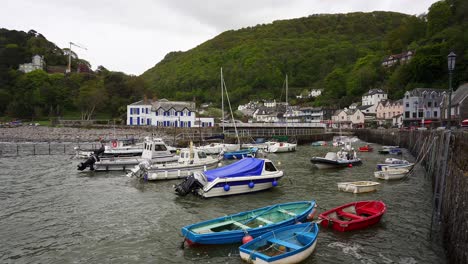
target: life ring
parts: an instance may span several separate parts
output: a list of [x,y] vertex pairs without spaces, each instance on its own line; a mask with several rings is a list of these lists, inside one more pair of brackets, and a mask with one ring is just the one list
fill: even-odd
[[115,148],[117,147],[117,141],[112,141],[112,147]]

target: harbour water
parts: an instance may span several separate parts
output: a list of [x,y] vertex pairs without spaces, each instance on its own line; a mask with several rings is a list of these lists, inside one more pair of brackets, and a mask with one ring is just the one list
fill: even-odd
[[[315,170],[309,160],[313,156],[323,156],[334,147],[299,146],[296,152],[268,155],[286,174],[277,187],[269,191],[252,194],[220,198],[204,199],[193,196],[179,197],[174,194],[172,186],[180,181],[146,182],[128,178],[121,172],[103,173],[79,172],[75,169],[78,161],[63,155],[0,157],[0,263],[241,263],[237,245],[207,246],[181,248],[182,237],[179,230],[182,226],[224,215],[284,202],[315,199],[319,207],[319,212],[351,201],[377,199],[387,204],[387,212],[379,224],[368,229],[346,233],[340,233],[321,228],[315,253],[305,263],[446,263],[443,247],[437,235],[430,232],[431,222],[432,199],[431,184],[421,167],[417,166],[414,174],[404,180],[392,182],[380,181],[381,185],[377,192],[359,195],[337,191],[336,183],[341,181],[374,180],[373,173],[376,164],[382,162],[386,156],[376,153],[360,153],[364,165],[336,170]],[[404,152],[404,158],[413,162],[415,158]]]

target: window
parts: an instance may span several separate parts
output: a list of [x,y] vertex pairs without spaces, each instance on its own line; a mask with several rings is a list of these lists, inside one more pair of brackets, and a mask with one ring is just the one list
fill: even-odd
[[412,118],[416,118],[416,112],[413,112],[412,114]]
[[277,171],[275,167],[272,162],[265,162],[265,171]]
[[421,118],[423,117],[423,112],[422,111],[418,111],[418,117]]
[[438,107],[438,103],[436,102],[434,102],[434,107]]
[[406,107],[408,108],[409,107],[409,103],[406,103]]
[[188,116],[191,116],[191,111],[189,111],[188,114]]
[[405,113],[405,118],[410,118],[410,113],[411,112],[407,111]]
[[428,107],[432,107],[432,102],[430,100],[427,104]]
[[434,117],[437,117],[438,113],[437,111],[434,111]]

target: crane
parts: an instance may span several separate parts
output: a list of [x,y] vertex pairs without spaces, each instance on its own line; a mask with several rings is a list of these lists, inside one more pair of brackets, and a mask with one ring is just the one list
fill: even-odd
[[88,49],[80,45],[76,44],[72,42],[69,42],[70,47],[69,50],[69,57],[68,64],[67,73],[70,73],[71,71],[71,58],[72,48],[71,50],[72,45],[83,49],[86,50]]

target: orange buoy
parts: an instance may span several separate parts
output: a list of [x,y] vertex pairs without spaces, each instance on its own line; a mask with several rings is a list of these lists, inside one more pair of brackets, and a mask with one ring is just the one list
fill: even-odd
[[308,222],[309,221],[312,221],[314,219],[316,212],[316,210],[315,207],[307,217]]
[[253,240],[253,237],[248,234],[246,234],[242,239],[242,244],[245,244]]

